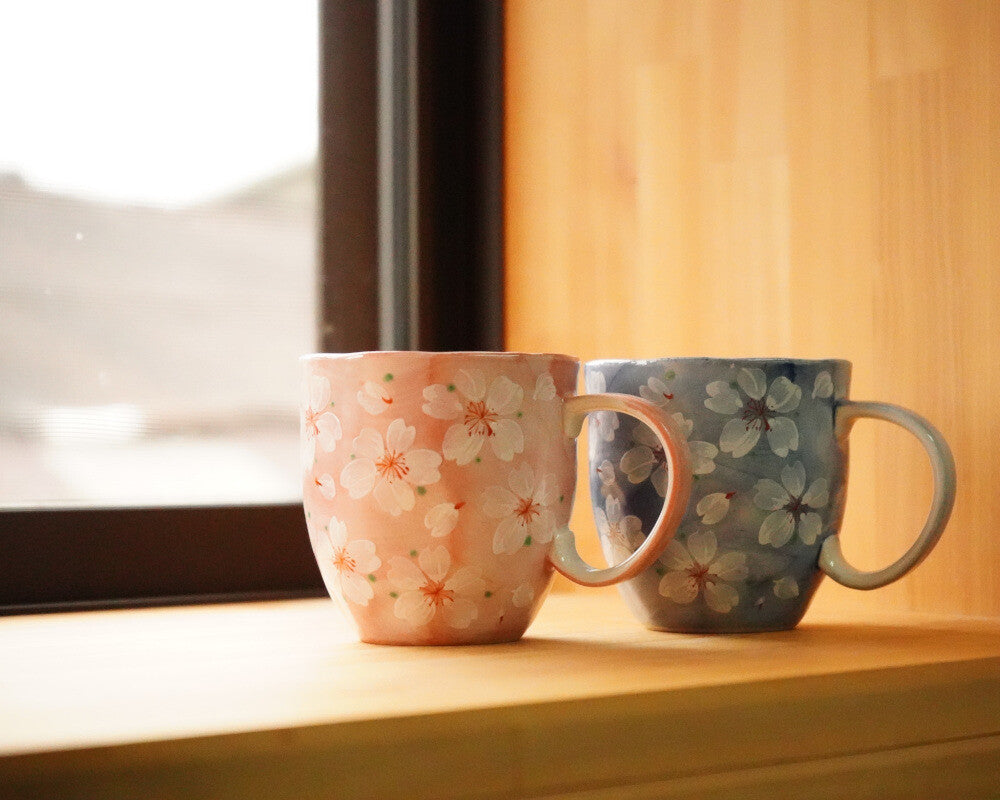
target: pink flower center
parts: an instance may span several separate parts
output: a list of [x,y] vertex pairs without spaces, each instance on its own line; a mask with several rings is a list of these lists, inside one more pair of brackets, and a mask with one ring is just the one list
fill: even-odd
[[493,426],[499,419],[498,415],[487,407],[485,401],[475,401],[467,403],[464,421],[469,436],[490,437],[494,435]]
[[783,508],[790,513],[796,521],[801,515],[804,511],[802,498],[791,498],[789,502]]
[[312,408],[308,408],[305,413],[305,424],[307,432],[310,436],[318,436],[319,432],[318,424],[318,420],[322,413],[321,411]]
[[710,583],[714,585],[717,579],[716,575],[709,571],[709,566],[704,566],[696,562],[686,570],[688,575],[695,583],[699,590],[704,588],[706,584]]
[[377,471],[382,478],[390,481],[394,481],[402,478],[409,472],[409,468],[406,463],[405,458],[405,453],[399,453],[387,450],[375,463]]
[[357,568],[357,561],[348,553],[344,547],[335,547],[332,561],[334,566],[339,573],[354,573]]
[[455,594],[453,590],[446,589],[443,581],[439,582],[428,579],[428,582],[421,586],[420,589],[426,603],[435,607],[441,607],[447,602],[452,602],[455,598]]
[[540,505],[534,501],[534,498],[520,498],[514,513],[522,525],[527,526],[536,517],[540,514]]
[[764,399],[756,400],[752,399],[748,399],[743,411],[742,418],[746,423],[746,431],[753,429],[760,431],[770,431],[771,427],[768,420],[771,412],[767,407]]

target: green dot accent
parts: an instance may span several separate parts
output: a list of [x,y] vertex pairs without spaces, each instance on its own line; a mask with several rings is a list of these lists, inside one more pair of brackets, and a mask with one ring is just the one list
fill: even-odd
[[563,503],[565,498],[565,496],[564,495],[560,495],[558,499],[560,503]]
[[331,407],[335,406],[335,402],[333,401],[331,401],[329,405]]
[[523,417],[523,413],[522,411],[518,411],[516,416],[519,418]]
[[532,543],[532,538],[530,535],[525,538],[524,542],[524,546],[530,546]]
[[449,384],[447,387],[447,391],[451,392],[455,392],[456,388],[455,384]]
[[398,598],[398,593],[394,592],[390,592],[389,595],[390,597],[394,598]]
[[676,376],[676,372],[672,370],[668,370],[665,374],[665,379],[668,380],[673,380]]
[[373,574],[369,574],[367,577],[370,582],[375,583],[377,580],[376,576]]
[[656,565],[655,570],[656,574],[662,577],[665,573],[666,571],[662,566]]
[[700,475],[694,474],[692,477],[693,481],[699,481],[701,477]]
[[475,463],[481,463],[482,460],[481,457],[476,457],[475,459]]
[[427,491],[426,487],[422,486],[417,486],[416,489],[417,494],[422,495],[426,495]]
[[350,459],[353,460],[357,457],[356,456],[353,452],[350,456]]
[[735,381],[731,381],[729,385],[734,390],[739,388],[739,384]]
[[416,550],[411,550],[409,554],[411,557],[415,557],[418,555],[418,551]]
[[484,594],[485,599],[486,598],[488,598],[492,597],[492,594],[494,594],[490,591],[486,591]]
[[393,380],[394,377],[392,373],[386,373],[384,377],[384,381],[388,382]]

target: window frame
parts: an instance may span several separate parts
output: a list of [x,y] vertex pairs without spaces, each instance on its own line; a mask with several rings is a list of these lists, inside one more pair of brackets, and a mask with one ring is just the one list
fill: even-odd
[[[503,3],[485,0],[446,4],[431,0],[319,0],[320,55],[318,273],[320,313],[317,347],[331,353],[382,349],[501,350],[503,345]],[[297,503],[141,508],[41,507],[0,509],[0,614],[319,596],[325,591],[309,545],[302,508]]]

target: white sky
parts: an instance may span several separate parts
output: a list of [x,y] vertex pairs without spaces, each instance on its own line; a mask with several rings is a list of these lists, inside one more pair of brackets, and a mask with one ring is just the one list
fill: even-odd
[[55,191],[121,201],[181,205],[217,196],[313,158],[317,140],[317,0],[0,0],[0,172],[17,172],[31,184]]

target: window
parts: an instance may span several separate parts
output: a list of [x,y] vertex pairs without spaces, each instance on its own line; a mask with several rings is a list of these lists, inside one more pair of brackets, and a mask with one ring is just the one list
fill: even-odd
[[[182,279],[217,286],[202,267],[156,264],[163,254],[153,234],[139,234],[127,256],[132,272],[169,297],[157,337],[143,327],[156,306],[151,290],[135,289],[136,308],[127,308],[129,297],[104,298],[105,313],[89,316],[104,325],[116,314],[126,323],[110,333],[142,368],[147,357],[168,360],[157,378],[134,377],[132,388],[145,402],[118,401],[107,390],[119,375],[99,366],[89,374],[92,398],[79,394],[11,415],[0,435],[39,438],[55,451],[53,472],[80,470],[75,490],[54,507],[25,467],[9,470],[21,484],[21,499],[5,486],[0,515],[0,608],[11,611],[42,607],[289,595],[321,591],[297,501],[297,354],[316,349],[348,351],[384,346],[429,349],[497,349],[500,341],[500,162],[502,5],[486,2],[459,4],[325,0],[320,5],[319,280],[308,253],[313,237],[301,237],[310,203],[308,158],[284,158],[239,189],[211,192],[197,200],[180,195],[138,210],[103,209],[111,227],[150,222],[169,241],[181,229],[208,239],[219,268],[242,271],[240,295],[223,300],[237,324],[217,370],[206,359],[198,327],[217,337],[223,316],[203,294],[177,283]],[[197,39],[216,57],[234,40],[259,63],[280,60],[267,44],[300,9],[276,2],[254,45],[249,15],[270,4],[219,8],[217,1],[181,11],[200,24]],[[131,4],[115,19],[115,31],[133,33],[132,53],[198,62],[162,19],[139,18],[149,9]],[[27,307],[11,325],[16,335],[59,364],[83,343],[70,332],[46,346],[30,334],[32,324],[45,331]],[[68,225],[69,273],[77,285],[102,279],[108,259],[72,257],[89,244],[87,231]],[[228,74],[259,102],[279,67],[257,71],[256,62]],[[169,499],[140,474],[153,468],[194,476],[189,489]],[[385,245],[407,209],[420,211],[405,260]],[[129,443],[142,445],[124,459],[114,481],[98,475],[98,455]],[[0,196],[0,214],[27,213],[11,196],[32,190],[30,178],[9,177]],[[139,81],[135,108],[146,95],[178,93],[175,82]],[[16,367],[60,386],[35,355],[21,356]],[[212,102],[184,110],[185,130],[203,128]],[[59,72],[71,72],[72,40],[49,53]],[[15,275],[16,249],[0,251],[0,276]],[[276,266],[245,264],[269,248],[281,256]],[[257,313],[260,336],[239,331]],[[276,105],[255,109],[261,119],[284,112]],[[185,360],[201,369],[201,378],[183,374]],[[210,207],[225,220],[211,222],[200,214]],[[92,20],[107,3],[87,5]],[[167,390],[177,405],[157,404]],[[181,341],[190,350],[187,358],[173,349]],[[207,31],[213,12],[223,27]],[[219,159],[234,135],[213,150]],[[299,50],[308,52],[313,43],[306,34]],[[62,300],[91,310],[80,298]],[[280,244],[261,244],[273,232]],[[231,462],[236,475],[219,476]],[[234,365],[229,381],[219,373]],[[127,498],[126,485],[141,489]]]

